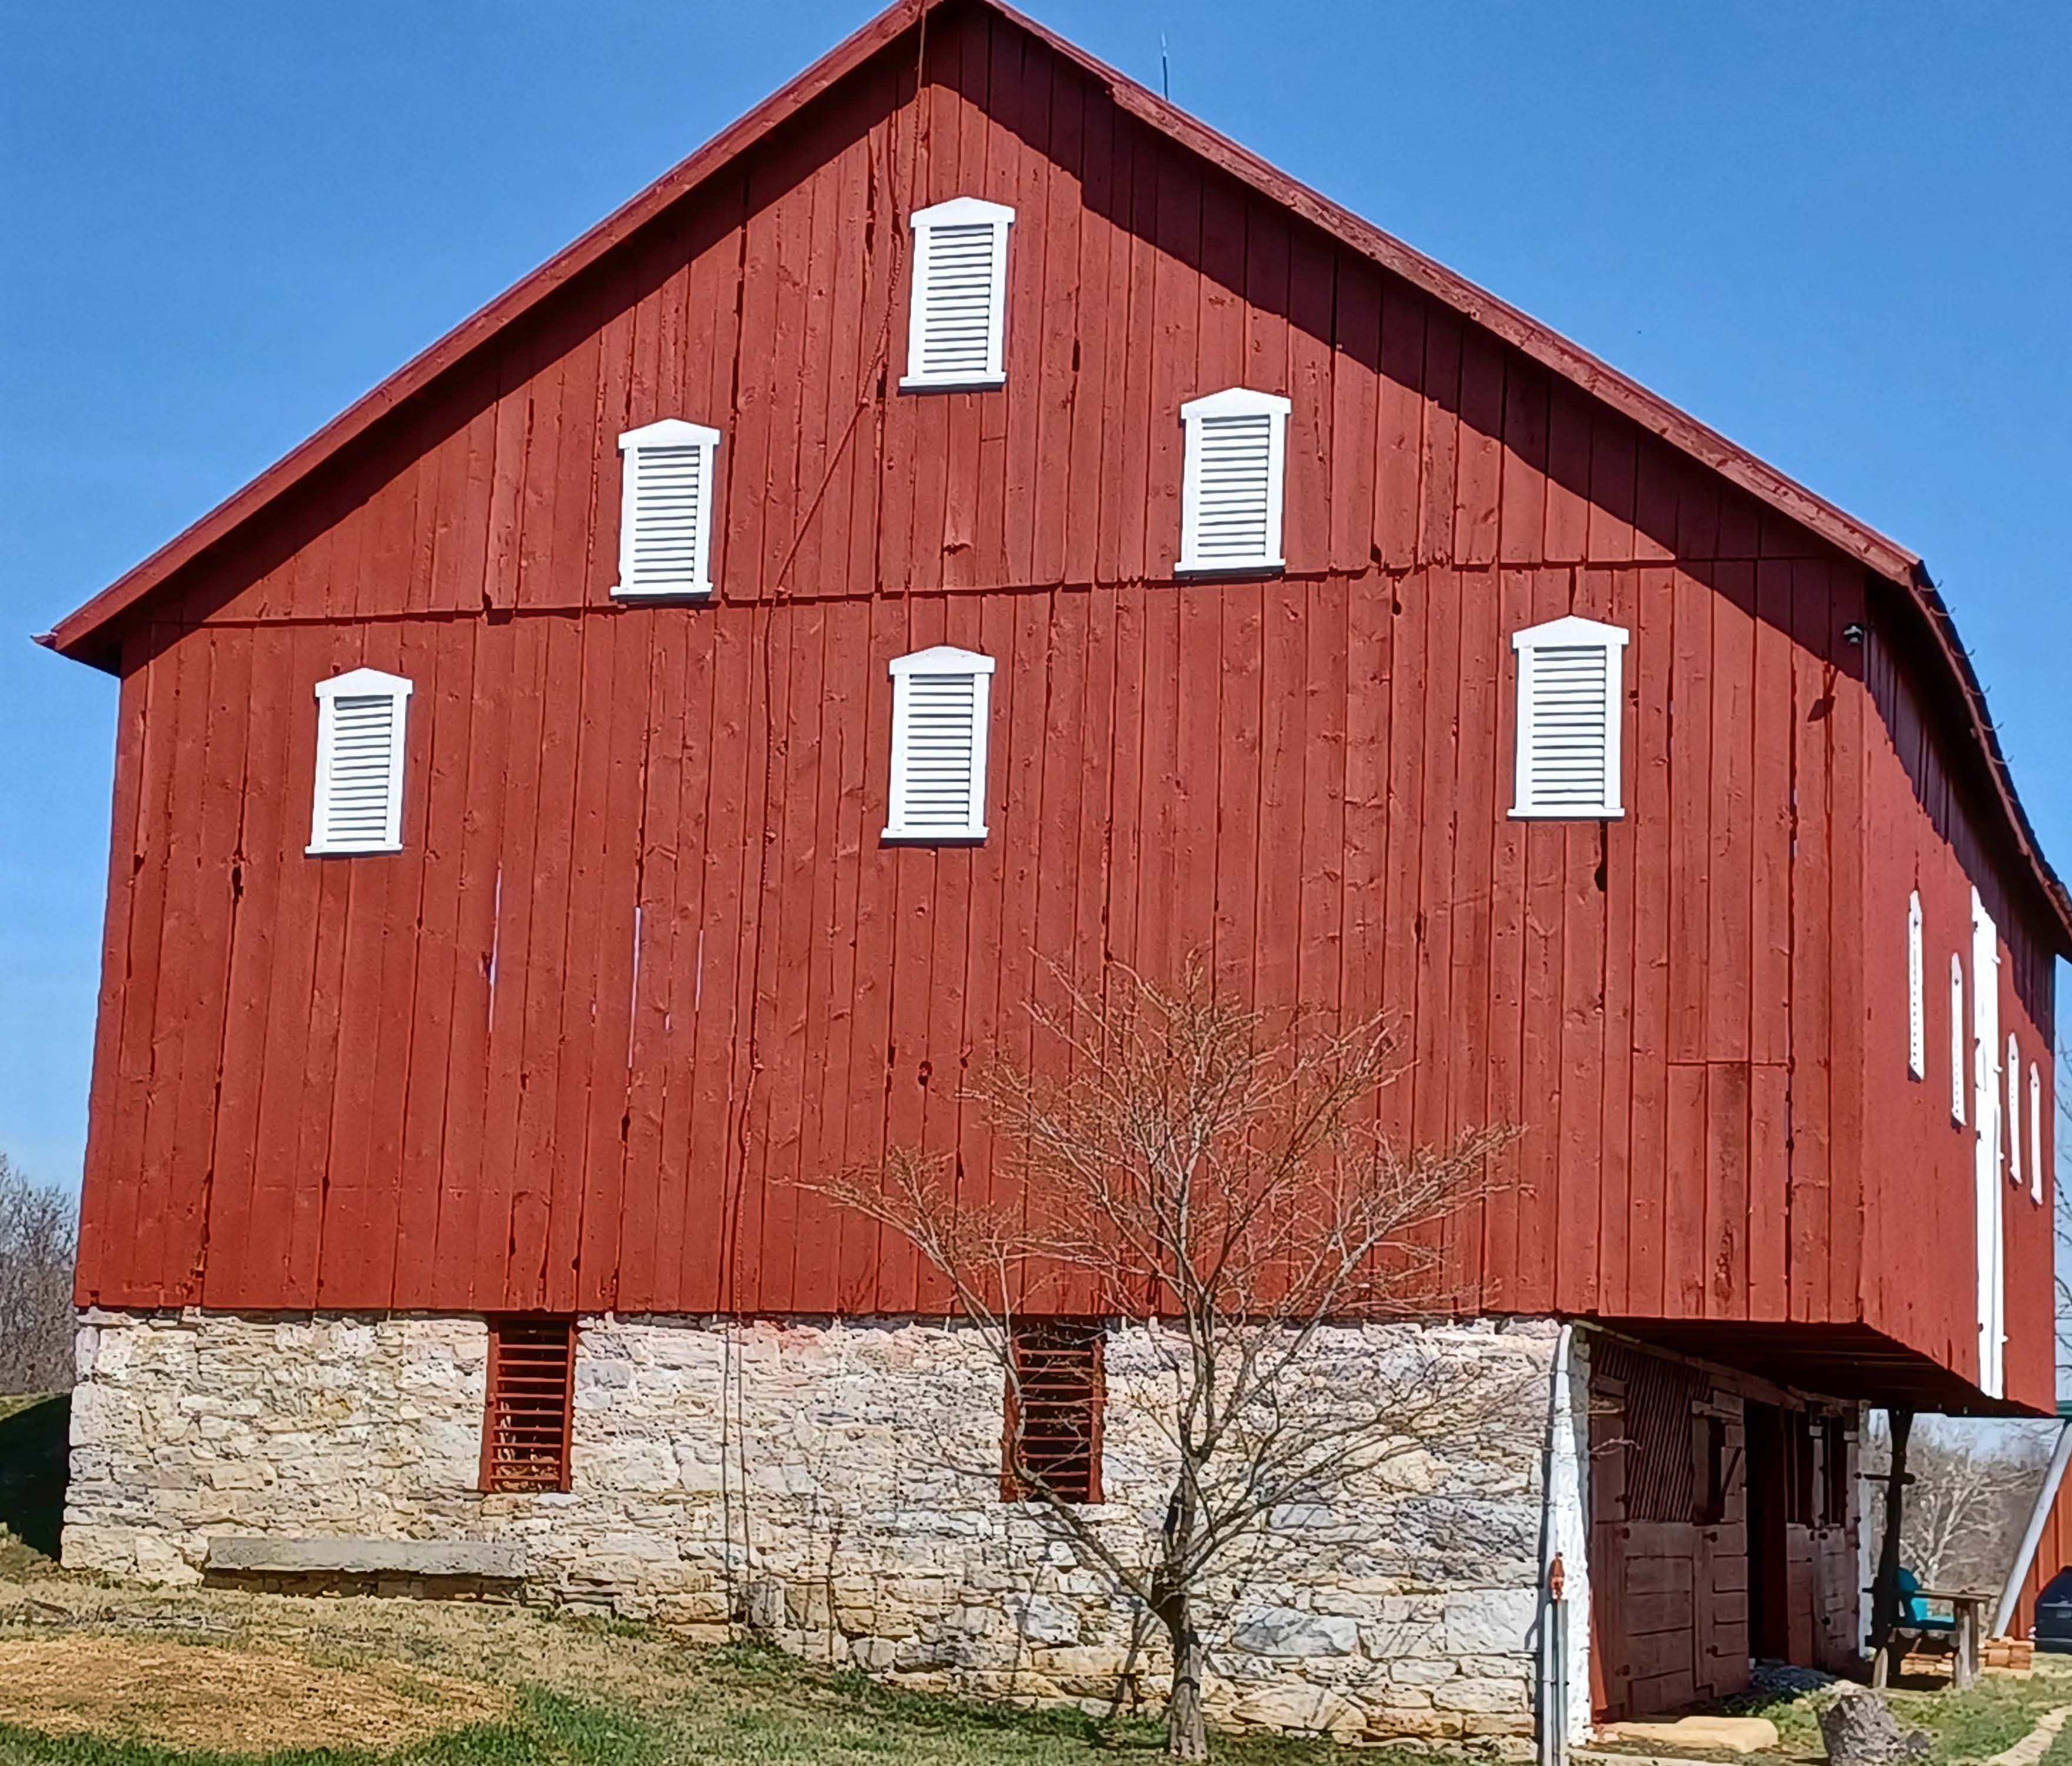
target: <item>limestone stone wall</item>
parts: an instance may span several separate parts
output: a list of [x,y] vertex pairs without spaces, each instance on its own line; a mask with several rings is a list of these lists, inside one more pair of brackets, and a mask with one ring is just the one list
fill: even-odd
[[[754,1628],[794,1651],[913,1684],[1018,1697],[1108,1702],[1130,1663],[1135,1612],[1033,1505],[1003,1502],[997,1488],[1002,1379],[972,1332],[936,1322],[585,1319],[579,1332],[570,1492],[520,1496],[476,1491],[487,1333],[479,1319],[430,1315],[251,1317],[192,1312],[83,1315],[64,1550],[68,1564],[165,1582],[195,1580],[215,1534],[496,1539],[525,1547],[528,1597],[699,1628]],[[1437,1393],[1475,1377],[1508,1393],[1503,1415],[1398,1454],[1359,1487],[1293,1506],[1215,1593],[1213,1708],[1223,1720],[1357,1734],[1515,1736],[1530,1733],[1552,1326],[1519,1323],[1352,1328],[1330,1335],[1308,1379]],[[1140,1551],[1163,1517],[1170,1462],[1157,1425],[1162,1367],[1155,1340],[1134,1327],[1110,1336],[1101,1527],[1120,1553]],[[1156,1637],[1142,1636],[1135,1668],[1150,1696],[1164,1668]]]

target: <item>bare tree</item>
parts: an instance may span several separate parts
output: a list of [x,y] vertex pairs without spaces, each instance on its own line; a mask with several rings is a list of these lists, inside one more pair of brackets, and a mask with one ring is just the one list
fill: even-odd
[[[1902,1562],[1926,1587],[1997,1588],[2004,1579],[2037,1490],[2049,1451],[2048,1439],[2013,1425],[1925,1418],[1916,1430],[1906,1462],[1910,1483],[1901,1520]],[[1889,1435],[1880,1415],[1866,1439],[1863,1464],[1866,1476],[1879,1476],[1889,1462]],[[1884,1496],[1881,1485],[1873,1488],[1870,1521],[1882,1533]]]
[[54,1187],[34,1185],[0,1153],[0,1393],[40,1392],[68,1388],[73,1382],[74,1317],[71,1288],[76,1249],[76,1212],[71,1198]]
[[[909,1240],[935,1268],[1005,1375],[1010,1406],[1005,1473],[1050,1527],[1162,1628],[1170,1653],[1167,1752],[1189,1761],[1207,1758],[1203,1629],[1242,1557],[1279,1548],[1290,1514],[1320,1513],[1360,1479],[1436,1446],[1472,1451],[1475,1435],[1515,1431],[1523,1381],[1515,1365],[1453,1353],[1419,1333],[1386,1357],[1349,1338],[1343,1327],[1433,1315],[1445,1304],[1442,1222],[1481,1196],[1489,1159],[1512,1138],[1505,1127],[1470,1129],[1444,1146],[1399,1148],[1375,1126],[1374,1097],[1397,1071],[1393,1036],[1380,1016],[1335,1029],[1297,1015],[1274,1018],[1217,998],[1197,961],[1174,993],[1118,968],[1098,997],[1057,974],[1063,1007],[1034,1013],[1053,1059],[1037,1071],[995,1067],[966,1093],[987,1115],[1017,1202],[1005,1209],[957,1195],[952,1171],[911,1151],[824,1187]],[[1109,1414],[1124,1407],[1170,1474],[1162,1521],[1119,1529],[1062,1487],[1050,1443],[1031,1435],[1017,1325],[1050,1311],[1133,1321],[1131,1366],[1108,1381]]]

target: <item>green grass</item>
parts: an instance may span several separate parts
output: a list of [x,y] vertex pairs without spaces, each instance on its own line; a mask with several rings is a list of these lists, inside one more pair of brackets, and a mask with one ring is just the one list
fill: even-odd
[[[1972,1690],[1959,1694],[1943,1685],[1893,1689],[1889,1695],[1894,1715],[1902,1726],[1922,1730],[1930,1736],[1934,1763],[1979,1761],[2000,1752],[2028,1734],[2046,1710],[2072,1703],[2072,1662],[2039,1656],[2037,1669],[2030,1677],[1986,1674]],[[1825,1691],[1798,1695],[1746,1694],[1721,1702],[1716,1709],[1733,1715],[1766,1716],[1778,1726],[1782,1753],[1817,1759],[1824,1754],[1818,1715],[1835,1694]],[[2052,1766],[2072,1766],[2072,1749],[2062,1733],[2047,1758]]]
[[[883,1762],[904,1766],[1092,1766],[1160,1758],[1163,1731],[1149,1721],[1104,1724],[1075,1711],[1041,1711],[888,1689],[857,1674],[816,1668],[761,1646],[681,1649],[639,1628],[530,1620],[541,1636],[447,1664],[517,1683],[548,1654],[562,1656],[557,1688],[525,1684],[513,1716],[379,1753],[360,1747],[240,1755],[105,1735],[57,1735],[0,1723],[0,1766],[790,1766]],[[355,1641],[343,1645],[309,1636],[296,1645],[313,1673],[375,1653],[415,1659],[446,1649],[411,1628],[402,1603],[347,1603]],[[1215,1757],[1234,1766],[1322,1766],[1350,1757],[1328,1743],[1264,1736],[1219,1738]],[[598,1651],[635,1665],[595,1695],[572,1692],[569,1657],[595,1660]],[[388,1606],[403,1623],[387,1647],[369,1650],[368,1608]],[[1363,1748],[1360,1766],[1433,1766],[1432,1756]]]

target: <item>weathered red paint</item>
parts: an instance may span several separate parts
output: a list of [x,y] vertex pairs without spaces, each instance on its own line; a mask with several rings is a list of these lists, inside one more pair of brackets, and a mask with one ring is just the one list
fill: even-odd
[[[1918,880],[1930,908],[1929,1047],[1947,1034],[1933,974],[1975,882],[2008,941],[2006,1019],[2049,1073],[2049,961],[2066,926],[1916,562],[1560,342],[992,5],[900,7],[58,630],[59,647],[123,673],[115,835],[79,1295],[104,1305],[899,1311],[947,1303],[911,1252],[800,1185],[909,1142],[960,1160],[970,1185],[998,1184],[959,1075],[996,1052],[1040,1058],[1026,1006],[1112,959],[1164,976],[1199,950],[1228,986],[1263,1003],[1400,1011],[1416,1064],[1383,1105],[1390,1127],[1426,1138],[1491,1118],[1525,1125],[1511,1187],[1454,1226],[1449,1259],[1482,1310],[1871,1328],[1967,1377],[1975,1366],[1969,1142],[1934,1121],[1938,1075],[1906,1081],[1904,898]],[[1626,819],[1607,825],[1511,821],[1511,631],[1571,610],[1628,626]],[[942,641],[996,657],[989,840],[943,850],[881,845],[891,656]],[[1292,398],[1285,576],[1175,584],[1180,401],[1238,381]],[[907,212],[960,193],[1015,204],[1005,390],[902,397]],[[719,426],[723,484],[709,605],[616,605],[617,433],[672,414]],[[304,857],[316,680],[364,662],[413,678],[405,852],[339,862]],[[2049,1207],[2009,1198],[2010,1395],[2049,1402]]]

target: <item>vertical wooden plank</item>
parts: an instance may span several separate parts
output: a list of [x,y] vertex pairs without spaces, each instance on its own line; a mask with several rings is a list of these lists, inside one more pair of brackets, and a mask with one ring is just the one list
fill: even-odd
[[1505,359],[1503,348],[1491,335],[1470,327],[1463,336],[1461,362],[1457,496],[1453,542],[1454,558],[1463,567],[1485,566],[1496,562],[1505,471]]
[[1547,562],[1581,562],[1588,554],[1592,508],[1590,497],[1591,432],[1595,410],[1587,397],[1566,380],[1557,380],[1551,388],[1548,412],[1544,546]]
[[627,608],[624,641],[646,658],[646,703],[636,758],[640,767],[634,911],[639,945],[634,959],[629,1072],[624,1120],[625,1163],[614,1303],[623,1311],[663,1310],[678,1292],[687,1152],[667,1130],[687,1124],[689,1076],[676,1069],[676,1020],[689,1020],[684,1040],[694,1033],[703,963],[697,887],[704,875],[705,765],[710,751],[712,695],[694,696],[689,684],[694,654],[706,665],[700,682],[708,685],[714,620],[686,621],[658,609]]
[[[1379,949],[1383,1000],[1398,1019],[1402,1048],[1414,1056],[1421,1032],[1417,1017],[1418,927],[1424,819],[1425,706],[1422,669],[1429,666],[1424,638],[1427,605],[1434,592],[1430,570],[1420,569],[1383,588],[1391,626],[1388,706],[1386,875],[1382,902]],[[1383,1126],[1401,1142],[1413,1132],[1414,1076],[1405,1076],[1390,1087],[1381,1101]],[[1265,683],[1266,715],[1273,716],[1274,681]],[[1272,842],[1262,835],[1262,854],[1272,854]]]
[[146,907],[158,921],[152,1010],[142,1021],[148,1028],[137,1051],[138,1174],[128,1285],[146,1304],[183,1303],[184,1282],[173,1233],[174,1215],[193,1150],[180,1138],[179,1092],[188,1059],[213,1067],[215,1049],[203,1048],[198,990],[193,985],[206,888],[201,796],[208,750],[212,642],[207,631],[188,631],[171,644],[159,663],[173,691],[167,717],[169,761],[159,836],[162,842],[162,895]]
[[1670,1152],[1666,1134],[1670,1039],[1673,845],[1671,725],[1678,577],[1670,568],[1649,567],[1638,571],[1638,604],[1627,664],[1634,684],[1632,842],[1634,848],[1630,1197],[1626,1283],[1630,1310],[1638,1316],[1658,1315],[1667,1300],[1664,1286]]
[[1707,1064],[1704,1154],[1705,1165],[1705,1314],[1710,1317],[1731,1319],[1747,1316],[1751,1078],[1746,1060],[1719,1060]]
[[1629,562],[1634,558],[1634,520],[1637,483],[1638,432],[1623,418],[1601,408],[1595,412],[1592,428],[1590,494],[1587,555],[1593,562]]
[[82,1306],[118,1299],[125,1282],[136,1203],[136,1085],[124,1067],[125,1042],[156,978],[134,961],[133,953],[155,945],[138,910],[148,862],[146,829],[155,805],[146,786],[150,740],[147,722],[153,678],[150,627],[142,628],[123,642],[114,767],[114,788],[102,955],[87,1139],[80,1201],[80,1247],[74,1295]]
[[1218,941],[1218,889],[1223,759],[1219,693],[1223,660],[1221,600],[1227,584],[1186,582],[1177,586],[1172,599],[1178,621],[1174,672],[1177,685],[1170,821],[1166,834],[1174,856],[1161,870],[1167,887],[1167,963],[1177,978],[1179,965],[1198,960],[1212,963]]
[[1283,549],[1290,570],[1306,574],[1332,568],[1333,395],[1335,257],[1320,235],[1305,227],[1293,232],[1290,253],[1288,395],[1292,405],[1286,441]]
[[[754,979],[751,902],[761,840],[756,810],[771,716],[763,666],[767,613],[759,608],[754,616],[714,620],[706,805],[701,829],[698,923],[691,939],[697,951],[694,1011],[672,1014],[671,1060],[687,1065],[692,1079],[679,1109],[673,1091],[663,1128],[666,1143],[686,1146],[679,1237],[662,1248],[677,1270],[672,1289],[685,1311],[730,1311],[737,1304],[735,1262],[746,1174],[738,1109],[745,1100],[750,1060],[746,1019]],[[664,1209],[675,1204],[665,1188]]]
[[[1031,252],[1026,286],[1038,312],[1038,359],[1030,375],[1037,403],[1030,557],[1025,567],[1029,581],[1049,585],[1065,581],[1072,532],[1097,505],[1071,500],[1077,423],[1081,240],[1086,87],[1081,78],[1046,54],[1050,72],[1050,158],[1030,155],[1042,222],[1040,262]],[[1091,570],[1071,580],[1086,581]]]
[[[1073,323],[1067,468],[1072,517],[1064,526],[1063,579],[1074,584],[1100,580],[1113,553],[1104,544],[1116,528],[1108,463],[1120,448],[1120,439],[1104,433],[1111,386],[1121,373],[1111,339],[1126,339],[1128,241],[1118,223],[1117,206],[1126,214],[1129,183],[1121,157],[1127,127],[1107,97],[1087,89],[1082,123],[1083,170],[1077,212],[1079,230],[1075,286],[1084,292],[1071,305]],[[1060,282],[1073,270],[1068,262],[1058,270]]]
[[[1308,660],[1305,675],[1299,937],[1296,997],[1307,1014],[1325,1025],[1340,1022],[1346,848],[1344,809],[1346,720],[1348,616],[1345,582],[1334,574],[1310,587],[1305,614]],[[1193,837],[1214,844],[1213,817]]]
[[1758,1064],[1752,1077],[1749,1253],[1751,1316],[1781,1320],[1788,1314],[1789,1126],[1788,1064],[1791,1052],[1794,698],[1792,677],[1790,565],[1764,564],[1756,568],[1751,797],[1751,896],[1749,1055]]
[[1257,1006],[1264,1011],[1284,1010],[1297,1000],[1297,949],[1300,924],[1304,768],[1303,681],[1308,662],[1304,586],[1281,580],[1264,584],[1263,599],[1262,706],[1260,737],[1260,797],[1255,967]]
[[1377,475],[1383,292],[1379,276],[1371,266],[1342,252],[1338,257],[1329,456],[1331,533],[1330,564],[1332,570],[1357,578],[1373,561],[1375,500],[1381,488]]
[[540,834],[549,618],[535,615],[512,621],[508,730],[501,841],[498,842],[487,1054],[487,1087],[475,1253],[477,1289],[491,1309],[525,1304],[527,1291],[514,1250],[520,1196],[529,1207],[537,1174],[518,1167],[528,1005],[535,978],[532,953],[534,879],[541,855]]
[[1206,603],[1221,619],[1220,665],[1215,680],[1216,793],[1219,825],[1215,855],[1214,974],[1219,994],[1251,1003],[1260,937],[1257,924],[1262,781],[1263,675],[1265,652],[1262,586],[1255,581],[1227,584]]
[[783,703],[771,708],[777,731],[763,817],[775,837],[767,842],[767,874],[755,908],[764,948],[757,978],[758,1048],[764,1115],[759,1134],[750,1125],[763,1164],[759,1221],[746,1234],[745,1251],[754,1278],[745,1283],[744,1303],[779,1310],[793,1307],[802,1232],[815,1223],[802,1214],[800,1182],[811,1175],[803,1169],[804,1070],[812,1007],[808,982],[815,881],[829,859],[817,817],[817,777],[828,735],[823,722],[824,612],[812,603],[791,603],[772,611]]
[[1704,1052],[1711,1060],[1744,1061],[1749,1058],[1752,963],[1752,836],[1755,819],[1753,780],[1755,713],[1753,570],[1743,564],[1718,566],[1708,601],[1712,647],[1705,683],[1708,689],[1710,772],[1708,858],[1704,867],[1708,894]]
[[253,1232],[242,1262],[249,1280],[273,1294],[293,1294],[306,1303],[314,1299],[314,1269],[308,1269],[306,1286],[297,1286],[298,1223],[313,1219],[320,1177],[306,1173],[298,1158],[304,1093],[306,1039],[314,1007],[316,924],[324,864],[303,854],[308,810],[315,753],[315,705],[310,694],[331,640],[327,629],[310,624],[287,632],[283,693],[286,749],[282,821],[282,867],[266,1009],[267,1035],[260,1075],[254,1154]]
[[417,620],[396,627],[389,667],[415,686],[405,726],[405,779],[403,799],[402,854],[382,859],[377,953],[365,969],[374,985],[358,1009],[372,1027],[371,1089],[356,1129],[365,1146],[360,1232],[364,1237],[368,1303],[393,1307],[404,1200],[403,1150],[413,1037],[419,1019],[418,990],[426,872],[426,780],[430,770],[433,717],[438,698],[439,627]]
[[[849,1060],[855,980],[854,907],[861,844],[865,787],[861,735],[867,698],[868,608],[861,601],[832,601],[826,606],[820,711],[822,731],[814,777],[816,824],[823,852],[810,883],[812,949],[807,978],[808,1007],[800,1171],[809,1183],[825,1183],[849,1170],[845,1151]],[[829,1312],[841,1310],[841,1256],[845,1210],[823,1196],[807,1195],[799,1200],[802,1225],[795,1262],[793,1303],[801,1310]]]
[[1446,562],[1453,557],[1457,503],[1462,364],[1465,327],[1452,311],[1433,307],[1428,311],[1423,386],[1424,393],[1420,462],[1420,525],[1416,556],[1423,562]]
[[1419,1146],[1438,1145],[1448,1134],[1445,1069],[1456,1033],[1450,994],[1454,901],[1451,888],[1456,842],[1460,723],[1461,578],[1448,569],[1424,572],[1424,677],[1420,684],[1422,740],[1420,863],[1415,883],[1416,907],[1407,925],[1399,921],[1392,936],[1411,938],[1414,949],[1415,1065],[1410,1076],[1412,1137]]
[[1794,1319],[1819,1319],[1831,1316],[1829,1280],[1832,1066],[1834,1056],[1829,948],[1837,934],[1830,899],[1835,673],[1826,661],[1832,599],[1824,566],[1793,566],[1794,793],[1797,808],[1793,828],[1791,1039],[1792,1042],[1790,1273],[1790,1310]]
[[1790,1069],[1783,1063],[1758,1062],[1751,1064],[1748,1150],[1748,1317],[1769,1321],[1782,1321],[1788,1315],[1788,1208],[1786,1179],[1789,1160],[1790,1110]]
[[[1509,817],[1513,794],[1516,726],[1516,665],[1507,635],[1533,623],[1533,577],[1530,570],[1503,570],[1497,576],[1495,731],[1490,894],[1486,1114],[1490,1122],[1524,1127],[1527,1105],[1522,1090],[1527,888],[1525,854],[1528,824]],[[1486,1305],[1507,1309],[1515,1303],[1521,1237],[1541,1229],[1538,1198],[1521,1193],[1520,1153],[1515,1151],[1494,1171],[1483,1217],[1482,1294]]]
[[[910,648],[904,603],[882,596],[869,603],[865,614],[866,666],[859,685],[864,772],[859,829],[860,857],[854,928],[855,977],[844,1146],[845,1167],[866,1172],[882,1162],[886,1142],[887,1047],[890,1042],[895,867],[902,854],[881,842],[886,817],[891,694],[886,663]],[[852,1215],[842,1221],[839,1286],[843,1309],[863,1313],[878,1309],[881,1240],[889,1237],[873,1221]]]
[[1376,562],[1391,570],[1405,570],[1416,562],[1422,519],[1421,455],[1428,302],[1406,285],[1392,280],[1383,284],[1381,377],[1377,403],[1377,450],[1373,549]]
[[1710,686],[1711,633],[1714,594],[1706,583],[1680,573],[1675,579],[1673,657],[1670,681],[1671,777],[1670,846],[1671,928],[1668,1059],[1680,1061],[1702,1060],[1704,1056],[1708,983],[1703,953],[1709,949],[1710,912],[1708,887],[1712,789]]
[[1708,1077],[1711,1070],[1702,1062],[1672,1061],[1667,1064],[1666,1112],[1667,1134],[1664,1223],[1664,1304],[1671,1316],[1702,1317],[1705,1312],[1707,1294],[1705,1214],[1709,1184]]
[[1499,537],[1499,558],[1506,564],[1536,564],[1546,555],[1549,390],[1547,377],[1515,358],[1509,363],[1504,384]]
[[450,1103],[448,1084],[454,1028],[470,957],[462,936],[463,858],[471,809],[467,795],[471,743],[478,623],[468,620],[439,628],[436,677],[412,698],[413,720],[421,720],[427,760],[419,797],[423,805],[423,879],[413,1026],[410,1037],[399,1161],[402,1179],[397,1224],[394,1282],[395,1305],[403,1308],[430,1308],[445,1302],[454,1276],[466,1274],[438,1260],[446,1173],[441,1153]]
[[[1867,622],[1861,569],[1836,558],[1827,565],[1829,585],[1827,654],[1836,660],[1833,729],[1832,886],[1838,921],[1844,904],[1852,918],[1834,927],[1827,950],[1832,965],[1833,1053],[1832,1100],[1833,1146],[1860,1149],[1864,1135],[1864,964],[1851,959],[1852,948],[1862,938],[1862,904],[1864,899],[1867,705],[1862,680],[1863,647],[1844,633]],[[1830,1305],[1860,1308],[1865,1291],[1864,1247],[1871,1175],[1859,1159],[1832,1171],[1829,1226],[1832,1245],[1835,1286]],[[2011,1011],[2003,1017],[2003,1027],[2013,1022]]]
[[[1494,569],[1461,576],[1456,590],[1460,611],[1457,802],[1458,825],[1449,899],[1453,902],[1446,1118],[1450,1134],[1490,1121],[1490,1078],[1495,1058],[1492,1045],[1493,879],[1495,855],[1507,817],[1509,799],[1500,797],[1500,710],[1508,644],[1501,628],[1502,589]],[[1450,1227],[1457,1292],[1472,1296],[1482,1288],[1486,1202],[1478,1202]]]
[[557,615],[544,620],[542,673],[536,685],[544,702],[534,803],[524,1002],[512,1023],[520,1077],[512,1169],[507,1304],[524,1310],[546,1305],[549,1225],[557,1205],[565,1213],[574,1209],[578,1193],[555,1138],[558,1093],[564,1080],[563,998],[572,982],[580,994],[589,978],[569,973],[576,793],[585,727],[583,691],[585,621]]

